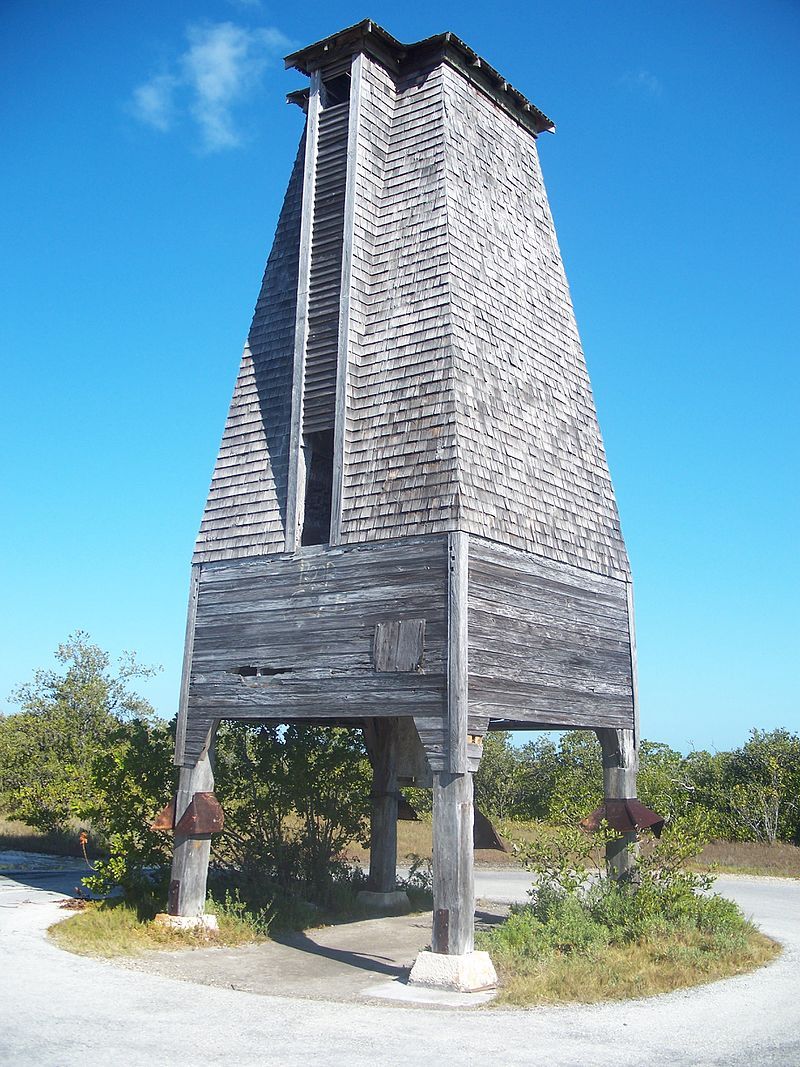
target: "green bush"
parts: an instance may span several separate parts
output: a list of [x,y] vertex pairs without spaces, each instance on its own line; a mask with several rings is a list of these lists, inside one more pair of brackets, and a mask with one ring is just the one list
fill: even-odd
[[[482,945],[505,959],[540,961],[554,954],[593,956],[601,947],[646,942],[658,937],[679,934],[690,935],[697,950],[697,937],[719,952],[726,944],[743,946],[752,930],[735,904],[709,892],[713,877],[692,872],[686,865],[704,845],[697,823],[688,818],[665,828],[661,839],[644,847],[632,880],[617,883],[598,872],[596,841],[568,826],[530,845],[520,846],[528,868],[535,874],[530,903],[514,908],[506,923],[481,937]],[[600,838],[610,839],[615,834],[606,826]]]

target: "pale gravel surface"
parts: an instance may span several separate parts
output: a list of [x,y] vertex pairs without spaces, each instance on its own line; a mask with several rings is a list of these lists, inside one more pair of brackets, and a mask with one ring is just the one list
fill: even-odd
[[[431,1010],[373,1002],[347,1004],[269,997],[182,982],[64,953],[46,941],[44,930],[60,914],[55,903],[69,884],[35,875],[27,885],[0,877],[0,1063],[6,1065],[147,1065],[151,1067],[276,1064],[384,1065],[477,1064],[612,1067],[800,1067],[800,881],[720,877],[717,888],[738,901],[766,932],[784,943],[784,952],[776,962],[751,975],[656,998],[617,1004],[509,1011],[481,1009],[475,1011]],[[478,872],[478,891],[484,898],[509,899],[525,894],[524,872]]]

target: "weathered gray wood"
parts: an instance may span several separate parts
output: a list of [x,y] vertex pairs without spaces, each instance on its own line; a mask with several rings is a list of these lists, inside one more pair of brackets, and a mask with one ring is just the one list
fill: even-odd
[[337,369],[340,323],[339,317],[342,281],[346,175],[348,167],[348,127],[349,101],[322,107],[318,115],[318,130],[314,188],[314,196],[303,386],[303,434],[333,428],[335,419]]
[[469,624],[469,714],[505,719],[521,726],[555,722],[561,727],[634,727],[633,688],[627,582],[472,537],[470,543]]
[[635,618],[633,588],[632,582],[627,582],[627,602],[631,671],[633,708],[633,729],[634,741],[637,748],[640,740],[640,714],[638,690],[638,669],[635,627]]
[[424,657],[425,619],[415,619],[413,620],[399,620],[376,624],[373,656],[376,672],[407,672],[421,670]]
[[294,359],[291,400],[291,421],[287,493],[285,549],[292,553],[298,544],[300,519],[305,481],[305,473],[302,463],[303,389],[305,352],[308,328],[308,308],[314,203],[314,190],[320,105],[320,77],[318,72],[312,75],[307,114],[303,193],[299,247]]
[[397,736],[398,728],[397,719],[373,719],[370,752],[373,773],[371,797],[370,858],[368,889],[373,892],[384,893],[394,892],[396,888],[398,791],[397,769],[398,751]]
[[[637,797],[638,752],[637,740],[633,729],[614,730],[598,728],[597,733],[601,745],[603,765],[604,795],[610,799],[632,799]],[[606,848],[606,859],[609,875],[617,880],[628,878],[635,867],[637,836],[635,832],[623,834],[618,838],[609,842]]]
[[447,705],[449,740],[449,769],[454,774],[464,774],[467,770],[468,696],[468,679],[469,663],[468,654],[469,536],[463,533],[451,533],[448,540],[448,655],[447,666],[448,676]]
[[[263,718],[278,722],[307,716],[319,719],[421,715],[431,720],[422,739],[441,752],[447,665],[447,540],[443,537],[352,546],[327,546],[316,551],[204,568],[199,589],[189,696],[190,718]],[[187,743],[187,759],[193,747]],[[199,741],[194,731],[192,745]]]
[[283,205],[243,355],[196,544],[194,561],[198,563],[219,559],[282,551],[285,544],[286,503],[291,415],[291,388],[294,359],[299,236],[301,219],[305,138],[303,134]]
[[473,812],[473,782],[471,773],[454,774],[449,772],[433,773],[433,891],[434,901],[432,947],[434,952],[452,955],[461,955],[472,951],[474,946],[474,907]]
[[362,75],[364,63],[363,55],[359,54],[352,59],[346,173],[346,183],[343,226],[343,242],[339,316],[334,437],[333,493],[332,497],[331,544],[338,544],[341,537],[341,514],[347,434],[346,420],[350,339],[352,326],[350,310],[353,281],[353,252],[359,157],[358,149],[361,118]]
[[198,598],[201,564],[194,564],[191,569],[190,587],[182,669],[176,732],[174,762],[176,766],[182,766],[184,759],[188,710],[190,677]]
[[[211,843],[211,835],[189,836],[175,835],[169,895],[168,912],[174,915],[192,917],[202,916],[205,911],[207,877]],[[185,766],[181,768],[175,808],[176,826],[197,792],[213,792],[214,785],[213,766],[213,730],[207,734],[204,749],[195,766]]]
[[405,786],[414,786],[420,788],[432,788],[431,768],[414,719],[410,717],[402,717],[397,720],[398,774],[399,784]]

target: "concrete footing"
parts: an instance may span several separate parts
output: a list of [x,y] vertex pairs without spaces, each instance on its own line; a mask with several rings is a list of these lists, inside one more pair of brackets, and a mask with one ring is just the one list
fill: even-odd
[[378,892],[363,890],[357,894],[357,901],[369,911],[379,914],[391,914],[395,915],[408,914],[411,910],[411,905],[406,891]]
[[417,957],[408,979],[409,983],[430,988],[462,992],[477,992],[492,989],[497,986],[497,975],[487,952],[476,951],[461,955],[449,955],[427,951],[423,951]]
[[211,914],[206,914],[198,916],[177,916],[164,913],[160,913],[155,916],[154,921],[157,925],[176,930],[187,930],[204,929],[208,931],[218,931],[218,922],[216,916]]

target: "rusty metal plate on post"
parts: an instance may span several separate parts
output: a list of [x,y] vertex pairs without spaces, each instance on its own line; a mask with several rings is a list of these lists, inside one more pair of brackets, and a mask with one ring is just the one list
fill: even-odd
[[398,794],[398,810],[397,817],[399,821],[419,821],[419,815],[413,807],[402,794]]
[[169,885],[167,910],[169,915],[179,915],[180,880],[172,880]]
[[192,799],[175,827],[175,833],[179,836],[200,836],[220,832],[224,825],[224,815],[223,810],[213,792],[196,792]]
[[432,936],[432,950],[438,953],[449,954],[449,909],[435,909],[434,914]]
[[175,801],[173,797],[162,810],[156,818],[150,825],[150,829],[156,831],[172,831],[174,827],[175,813]]
[[473,849],[490,849],[505,852],[510,851],[503,841],[488,818],[481,813],[478,808],[474,806],[473,837]]
[[612,829],[622,833],[630,833],[649,828],[659,838],[665,822],[664,818],[645,806],[636,798],[616,799],[606,798],[603,804],[580,822],[581,827],[590,832],[596,832],[604,819]]

